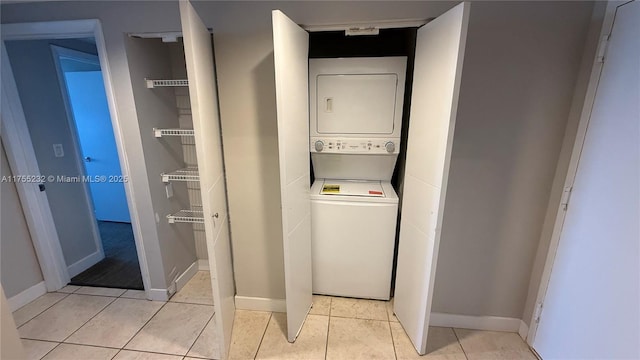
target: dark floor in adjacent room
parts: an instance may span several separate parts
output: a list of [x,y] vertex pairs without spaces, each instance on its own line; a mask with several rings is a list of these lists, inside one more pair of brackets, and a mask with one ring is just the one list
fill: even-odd
[[125,223],[102,221],[98,221],[98,225],[105,254],[105,258],[90,268],[72,278],[70,284],[82,286],[93,286],[144,290],[132,227],[131,223]]

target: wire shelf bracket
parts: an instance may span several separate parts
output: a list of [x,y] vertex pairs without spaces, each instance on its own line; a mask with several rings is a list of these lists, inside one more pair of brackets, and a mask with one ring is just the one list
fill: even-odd
[[178,128],[168,129],[163,129],[153,128],[153,132],[155,137],[158,138],[169,136],[194,136],[194,130],[192,129],[182,129]]
[[189,85],[188,79],[163,80],[159,80],[145,79],[146,85],[146,87],[150,89],[160,87],[185,87]]
[[177,223],[204,223],[204,218],[203,211],[199,210],[181,210],[176,213],[172,214],[166,216],[168,221],[168,223],[172,224]]
[[163,183],[168,183],[172,181],[199,181],[199,175],[197,167],[188,167],[181,169],[171,172],[167,173],[161,173]]

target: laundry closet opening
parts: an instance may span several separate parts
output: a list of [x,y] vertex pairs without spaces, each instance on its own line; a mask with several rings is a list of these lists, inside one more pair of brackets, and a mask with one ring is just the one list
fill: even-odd
[[[322,31],[309,33],[309,47],[310,73],[314,71],[314,60],[349,58],[354,69],[359,68],[358,59],[364,61],[361,66],[366,70],[368,58],[396,59],[406,65],[404,87],[396,89],[401,98],[395,105],[401,104],[398,138],[394,145],[398,144],[397,157],[393,165],[389,165],[388,155],[355,155],[374,160],[366,166],[376,170],[354,169],[361,160],[355,160],[353,165],[345,164],[352,176],[340,173],[340,181],[326,180],[320,184],[327,173],[327,167],[331,167],[329,174],[333,174],[333,167],[343,157],[353,157],[353,154],[337,154],[328,161],[317,158],[334,155],[324,155],[320,152],[313,153],[314,141],[325,136],[336,141],[344,140],[344,134],[336,137],[329,133],[322,134],[322,129],[314,129],[314,114],[310,114],[310,148],[317,163],[311,165],[313,290],[317,294],[388,300],[394,293],[400,218],[399,201],[401,204],[411,100],[417,27],[381,29],[377,35],[346,36],[345,31]],[[334,111],[330,108],[339,106],[336,100],[322,95],[321,83],[311,79],[319,74],[310,74],[310,111]],[[325,200],[335,200],[339,196],[318,196],[318,191],[328,195],[339,195],[349,193],[347,200],[355,200],[378,196],[389,199],[374,198],[369,211],[367,201],[349,203],[355,206],[333,206]],[[373,140],[373,147],[386,145],[387,139],[381,133],[380,144]],[[367,91],[368,84],[362,88],[355,84],[350,92]],[[387,180],[383,174],[379,179],[378,171],[392,171],[392,176]],[[372,98],[360,104],[366,106],[371,100],[371,112],[375,106],[376,99]],[[349,226],[347,217],[352,217],[358,225]],[[372,141],[366,138],[365,130],[358,137],[363,141]],[[319,175],[314,171],[314,166],[325,170]],[[354,241],[353,245],[346,245],[350,236]],[[372,123],[372,119],[359,119],[365,123]],[[347,131],[360,132],[358,126]],[[358,114],[360,109],[351,109],[353,114]],[[341,114],[335,114],[344,122],[350,116],[341,119]],[[384,179],[371,184],[368,180]],[[327,109],[315,109],[314,100],[318,108],[323,106]],[[392,102],[394,94],[387,92]],[[336,108],[337,112],[351,110]],[[344,95],[346,99],[357,94]],[[389,207],[385,211],[379,205]],[[325,154],[330,145],[326,143]]]

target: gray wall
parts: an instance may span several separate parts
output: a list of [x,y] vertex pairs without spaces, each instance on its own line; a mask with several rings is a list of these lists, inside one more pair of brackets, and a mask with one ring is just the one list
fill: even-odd
[[[1,204],[0,213],[0,278],[2,286],[9,298],[43,281],[43,277],[40,269],[22,207],[20,202],[15,184],[3,181],[0,185],[0,200]],[[0,177],[8,177],[14,175],[10,169],[4,147],[1,146],[1,160]]]
[[[7,41],[7,50],[16,81],[31,138],[35,151],[40,173],[47,176],[52,175],[79,176],[83,175],[83,171],[78,165],[79,154],[75,151],[71,128],[68,120],[50,45],[55,45],[95,54],[95,45],[75,40],[35,40],[31,41]],[[83,184],[77,183],[47,182],[46,192],[67,267],[73,264],[98,250],[94,241],[92,212]],[[64,157],[54,157],[53,144],[62,144],[64,151]]]
[[472,5],[460,94],[434,294],[433,310],[439,312],[472,315],[485,315],[521,318],[525,304],[530,277],[570,109],[593,4],[575,3],[519,3],[483,2]]
[[180,137],[154,138],[152,128],[180,128],[174,88],[164,88],[148,89],[144,79],[173,79],[170,48],[159,39],[148,39],[126,38],[128,62],[138,121],[144,152],[144,161],[148,176],[148,185],[151,193],[154,215],[160,219],[157,224],[159,250],[162,257],[163,272],[167,282],[174,280],[175,276],[181,274],[196,260],[195,243],[192,227],[188,224],[169,224],[165,217],[182,209],[190,208],[186,182],[172,182],[174,197],[167,199],[165,185],[161,180],[161,175],[184,167],[183,151]]
[[227,34],[214,36],[224,148],[224,154],[233,249],[233,255],[236,286],[238,295],[281,299],[285,298],[279,175],[277,132],[275,101],[273,49],[271,33]]
[[[449,216],[443,232],[433,311],[464,314],[520,317],[523,311],[530,275],[562,140],[591,6],[581,2],[524,2],[517,4],[506,2],[479,2],[472,5],[470,30],[461,93],[457,140],[454,146],[450,190],[457,188],[468,191],[448,197],[452,204],[445,209]],[[322,24],[372,20],[435,17],[456,4],[451,2],[202,2],[194,5],[214,32],[230,209],[230,217],[238,295],[277,298],[284,298],[282,254],[282,237],[277,226],[279,218],[275,115],[272,62],[270,9],[279,8],[302,24]],[[112,69],[119,115],[122,119],[126,151],[133,164],[143,164],[144,145],[133,101],[132,80],[129,75],[124,46],[126,32],[176,31],[180,29],[177,4],[173,2],[56,2],[2,5],[2,22],[13,22],[90,18],[101,18]],[[146,167],[130,169],[145,244],[152,244],[158,240]],[[147,250],[149,262],[155,261],[155,254]],[[152,283],[161,276],[152,272]]]
[[540,238],[530,279],[527,299],[522,319],[528,323],[532,317],[535,303],[551,240],[552,234],[556,219],[572,153],[580,119],[584,104],[591,73],[594,65],[595,55],[600,38],[600,31],[605,24],[603,23],[606,9],[606,2],[599,2],[594,5],[594,9],[579,71],[570,112],[558,161]]

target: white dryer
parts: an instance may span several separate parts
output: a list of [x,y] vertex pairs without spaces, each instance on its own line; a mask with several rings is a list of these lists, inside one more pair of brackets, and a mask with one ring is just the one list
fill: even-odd
[[389,300],[397,220],[398,198],[390,183],[399,151],[406,68],[406,57],[385,57],[381,58],[313,59],[309,62],[310,78],[310,151],[316,179],[311,189],[311,212],[313,292],[317,294]]

